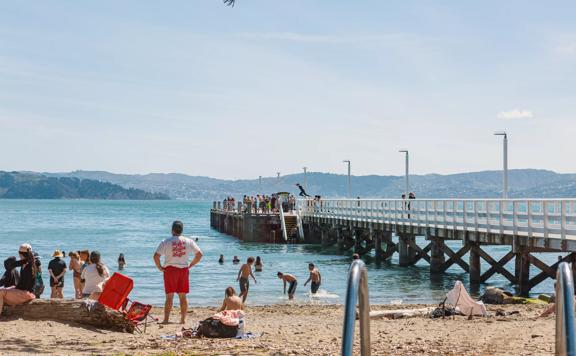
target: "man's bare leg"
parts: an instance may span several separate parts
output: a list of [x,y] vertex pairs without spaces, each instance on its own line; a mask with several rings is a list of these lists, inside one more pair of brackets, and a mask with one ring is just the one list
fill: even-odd
[[186,320],[188,305],[187,298],[186,294],[182,293],[180,293],[178,294],[180,302],[181,319],[180,323],[183,324],[185,324]]
[[173,305],[173,299],[174,293],[169,293],[165,295],[167,296],[166,297],[164,309],[164,319],[162,322],[162,324],[166,324],[169,322],[169,318]]

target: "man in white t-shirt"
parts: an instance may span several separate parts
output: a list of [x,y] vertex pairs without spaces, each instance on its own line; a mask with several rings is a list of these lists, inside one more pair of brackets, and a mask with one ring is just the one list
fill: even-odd
[[[166,297],[163,323],[168,323],[170,314],[173,306],[173,300],[174,294],[178,294],[180,302],[181,318],[181,324],[185,323],[188,305],[186,296],[189,292],[189,269],[200,262],[203,255],[199,248],[193,240],[182,236],[183,228],[183,223],[179,221],[175,221],[172,226],[172,237],[163,240],[158,247],[154,255],[154,261],[158,269],[164,273],[164,284]],[[194,259],[188,264],[189,256],[194,253]],[[161,265],[160,256],[164,256],[164,265]]]

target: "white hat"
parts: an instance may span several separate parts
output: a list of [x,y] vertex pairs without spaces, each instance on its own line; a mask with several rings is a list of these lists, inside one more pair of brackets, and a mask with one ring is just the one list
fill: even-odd
[[19,248],[19,252],[23,253],[28,252],[32,250],[32,246],[28,243],[22,243]]

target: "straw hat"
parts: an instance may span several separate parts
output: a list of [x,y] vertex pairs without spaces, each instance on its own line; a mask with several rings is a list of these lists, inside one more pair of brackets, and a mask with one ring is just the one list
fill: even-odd
[[19,248],[19,252],[24,253],[32,250],[32,246],[31,245],[27,243],[22,243]]
[[63,253],[59,250],[55,250],[52,256],[53,257],[61,258],[64,257]]

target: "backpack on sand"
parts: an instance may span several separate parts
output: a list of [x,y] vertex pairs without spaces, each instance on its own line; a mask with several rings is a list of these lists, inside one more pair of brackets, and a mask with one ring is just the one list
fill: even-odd
[[210,318],[200,321],[196,332],[197,336],[201,336],[209,338],[235,338],[237,334],[238,330],[238,326],[229,326],[222,323],[221,324],[220,320]]

